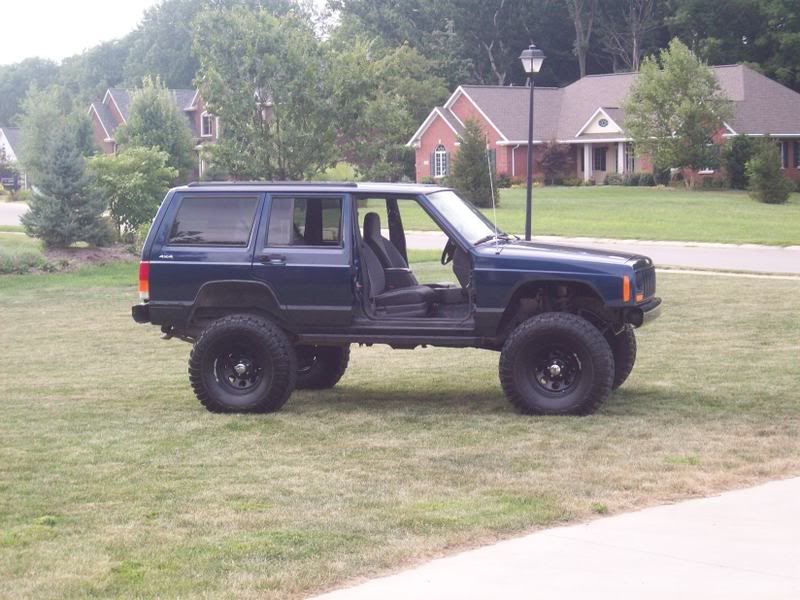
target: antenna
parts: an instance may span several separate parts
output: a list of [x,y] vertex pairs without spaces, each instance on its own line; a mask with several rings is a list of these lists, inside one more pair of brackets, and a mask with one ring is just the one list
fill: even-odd
[[497,226],[496,207],[495,195],[491,162],[490,155],[490,151],[487,147],[486,151],[488,172],[489,172],[490,188],[492,199],[494,234],[494,238],[496,254],[500,253],[498,234]]

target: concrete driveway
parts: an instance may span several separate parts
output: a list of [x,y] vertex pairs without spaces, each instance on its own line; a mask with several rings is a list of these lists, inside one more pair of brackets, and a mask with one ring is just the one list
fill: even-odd
[[0,202],[0,225],[9,226],[20,226],[20,218],[28,209],[27,204],[20,202]]
[[[740,245],[690,242],[665,242],[592,238],[571,238],[551,236],[534,236],[534,241],[545,243],[559,244],[643,254],[652,258],[658,266],[669,266],[685,268],[759,272],[767,273],[800,274],[800,246],[782,247],[747,244]],[[417,249],[434,249],[441,250],[446,242],[446,236],[440,232],[419,232],[411,231],[407,234],[407,247]]]
[[404,572],[317,597],[317,600],[409,600],[550,599],[673,600],[677,598],[722,598],[732,600],[761,598],[795,600],[800,597],[800,520],[797,516],[800,477],[700,499],[599,519],[589,523],[546,530],[433,561]]

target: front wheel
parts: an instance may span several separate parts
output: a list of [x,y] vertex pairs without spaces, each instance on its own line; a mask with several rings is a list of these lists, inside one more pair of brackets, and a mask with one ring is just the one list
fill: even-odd
[[609,397],[615,374],[613,353],[603,335],[587,320],[571,313],[545,313],[526,320],[513,331],[504,344],[499,361],[499,376],[504,392],[514,406],[523,414],[554,415],[585,415],[593,412]]
[[276,325],[269,320],[253,315],[242,314],[226,316],[211,323],[202,333],[192,349],[189,362],[190,382],[198,399],[211,412],[269,412],[279,410],[288,399],[295,386],[297,371],[297,361],[294,349],[286,334]]

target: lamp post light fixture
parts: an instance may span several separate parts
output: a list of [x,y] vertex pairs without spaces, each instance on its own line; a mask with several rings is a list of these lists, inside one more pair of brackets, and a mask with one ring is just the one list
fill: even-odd
[[528,138],[527,161],[527,184],[526,207],[525,240],[531,240],[532,217],[533,151],[534,96],[534,82],[533,75],[539,72],[545,58],[544,52],[532,43],[527,49],[523,50],[519,58],[525,72],[528,76],[528,84],[530,89],[529,108]]

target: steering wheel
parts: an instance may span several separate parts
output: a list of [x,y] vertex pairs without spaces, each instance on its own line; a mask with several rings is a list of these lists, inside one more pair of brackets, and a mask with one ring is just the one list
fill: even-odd
[[446,265],[453,261],[456,249],[456,244],[449,238],[442,252],[440,261],[442,265]]

